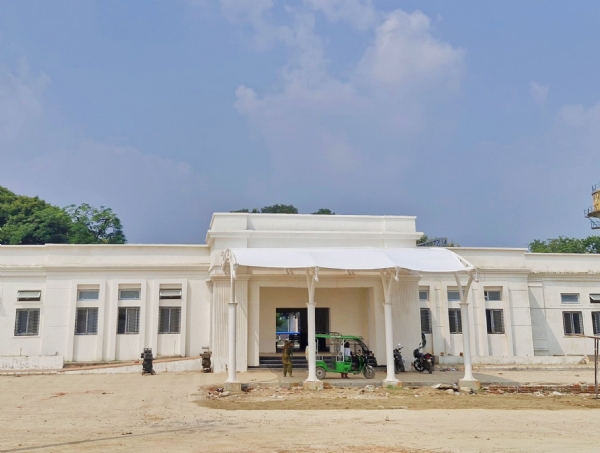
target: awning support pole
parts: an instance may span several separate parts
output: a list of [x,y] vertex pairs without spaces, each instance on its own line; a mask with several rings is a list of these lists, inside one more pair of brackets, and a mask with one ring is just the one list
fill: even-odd
[[395,377],[394,358],[393,351],[394,347],[393,340],[393,329],[392,308],[391,299],[393,287],[393,282],[399,280],[397,268],[395,277],[390,276],[388,277],[384,271],[380,271],[384,294],[384,314],[386,343],[386,352],[387,372],[386,379],[382,382],[386,386],[390,385],[397,386],[402,383]]
[[303,385],[305,388],[316,389],[322,388],[322,382],[317,379],[316,372],[316,340],[315,336],[316,332],[315,319],[315,305],[314,296],[316,283],[318,282],[318,268],[311,269],[313,270],[306,269],[306,274],[309,299],[307,305],[308,339],[308,376]]
[[241,383],[237,379],[236,370],[237,372],[237,345],[236,341],[237,319],[237,304],[235,292],[235,285],[237,265],[233,263],[230,256],[230,299],[228,305],[228,377],[223,387],[229,391],[241,391]]
[[461,316],[463,343],[463,353],[465,373],[463,379],[459,380],[459,386],[468,387],[478,389],[479,387],[479,381],[475,379],[473,375],[471,354],[470,331],[470,323],[468,309],[468,293],[473,280],[473,276],[469,274],[469,279],[464,289],[461,284],[460,278],[458,273],[454,273],[458,288],[460,298]]

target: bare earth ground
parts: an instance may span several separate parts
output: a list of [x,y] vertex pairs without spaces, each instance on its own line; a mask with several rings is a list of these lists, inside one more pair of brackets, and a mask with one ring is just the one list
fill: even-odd
[[[428,388],[393,390],[387,389],[335,388],[314,392],[268,388],[262,385],[250,392],[222,397],[215,390],[223,376],[191,373],[167,373],[153,376],[129,375],[96,375],[0,377],[0,451],[79,452],[166,452],[263,452],[292,453],[309,451],[322,452],[360,452],[379,453],[402,452],[598,452],[600,448],[593,434],[600,419],[600,403],[591,396],[567,395],[558,396],[508,395],[452,395]],[[250,373],[241,379],[246,382],[253,380]],[[510,372],[503,372],[503,376],[513,379]]]

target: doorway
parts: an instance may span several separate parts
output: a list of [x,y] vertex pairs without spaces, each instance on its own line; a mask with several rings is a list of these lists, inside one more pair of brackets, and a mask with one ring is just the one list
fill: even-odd
[[[296,349],[303,353],[308,344],[308,329],[307,308],[276,308],[276,335],[277,339],[276,350],[280,351],[281,340],[289,339],[298,345]],[[320,307],[315,309],[315,329],[316,333],[329,333],[330,318],[329,313],[329,308],[324,308]],[[318,339],[318,351],[323,352],[328,352],[325,339]],[[285,330],[287,329],[295,329],[293,330]]]

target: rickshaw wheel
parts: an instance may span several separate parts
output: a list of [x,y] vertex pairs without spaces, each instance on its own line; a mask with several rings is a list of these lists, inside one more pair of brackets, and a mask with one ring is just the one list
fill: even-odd
[[373,379],[375,376],[375,370],[370,366],[366,366],[363,372],[365,378],[369,379]]
[[316,370],[316,375],[317,379],[324,379],[326,375],[326,370],[321,367],[317,367]]

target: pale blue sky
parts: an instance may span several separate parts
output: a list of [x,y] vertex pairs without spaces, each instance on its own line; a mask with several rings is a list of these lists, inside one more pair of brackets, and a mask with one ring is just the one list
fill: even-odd
[[418,229],[432,236],[448,236],[465,246],[524,246],[534,238],[592,234],[582,210],[591,203],[590,186],[600,180],[600,2],[493,2],[314,0],[282,2],[267,0],[144,0],[130,1],[4,0],[0,2],[0,185],[26,195],[37,195],[59,206],[84,202],[112,207],[122,218],[130,243],[202,243],[212,212],[282,203],[293,204],[306,214],[325,206],[340,214],[416,215]]

